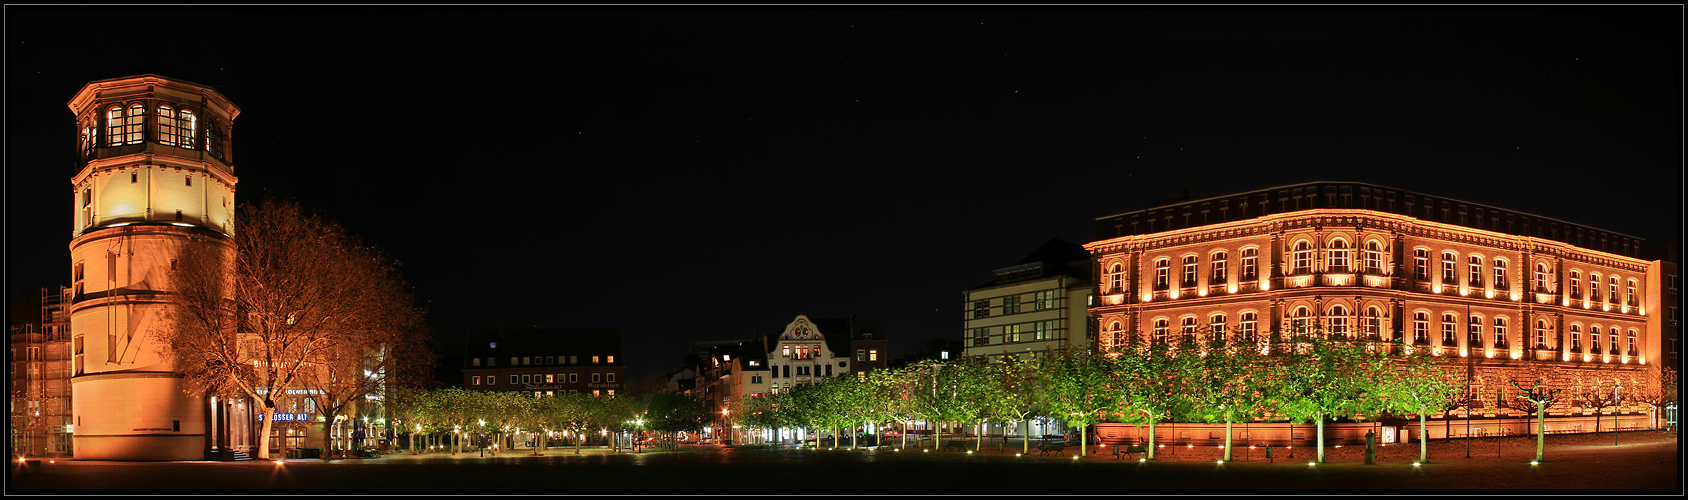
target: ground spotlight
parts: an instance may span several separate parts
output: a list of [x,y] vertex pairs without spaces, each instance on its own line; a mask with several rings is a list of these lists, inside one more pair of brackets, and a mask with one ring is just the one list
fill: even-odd
[[1215,463],[1219,464],[1223,464],[1225,462],[1222,460],[1220,460]]
[[1146,462],[1146,458],[1139,458],[1139,462]]
[[[1537,461],[1531,461],[1530,464],[1531,466],[1539,465],[1539,462]],[[1416,462],[1415,465],[1417,465]]]
[[1419,462],[1413,462],[1412,465],[1416,467],[1421,465],[1421,463]]
[[1023,455],[1020,453],[1016,453],[1016,455],[1014,456],[1019,457]]
[[275,464],[280,465],[284,463],[284,461],[280,459],[273,460]]
[[1309,466],[1313,466],[1317,464],[1314,462],[1309,462],[1308,464]]
[[1076,455],[1072,457],[1072,459],[1077,460],[1079,457]]

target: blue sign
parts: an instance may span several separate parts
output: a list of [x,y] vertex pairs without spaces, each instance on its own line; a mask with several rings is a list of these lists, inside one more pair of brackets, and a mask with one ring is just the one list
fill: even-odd
[[[276,413],[274,416],[274,422],[304,421],[308,421],[311,415],[307,413]],[[263,414],[256,414],[256,421],[263,421]]]

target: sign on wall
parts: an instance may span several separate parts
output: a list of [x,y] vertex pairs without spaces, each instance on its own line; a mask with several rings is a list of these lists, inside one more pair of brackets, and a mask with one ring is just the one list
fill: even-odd
[[[274,422],[304,421],[308,421],[311,415],[307,413],[276,413],[274,416]],[[263,421],[264,414],[260,413],[255,415],[257,421]]]

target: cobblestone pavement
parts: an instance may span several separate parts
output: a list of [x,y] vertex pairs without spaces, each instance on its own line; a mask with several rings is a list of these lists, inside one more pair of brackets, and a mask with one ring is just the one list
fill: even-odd
[[1464,440],[1431,442],[1430,462],[1416,467],[1417,444],[1381,447],[1377,465],[1362,465],[1362,447],[1329,448],[1324,464],[1308,465],[1307,450],[1295,450],[1295,460],[1279,449],[1270,463],[1259,449],[1237,454],[1231,463],[1215,464],[1220,452],[1216,447],[1167,447],[1154,461],[1116,460],[1108,449],[1093,447],[1089,457],[1053,456],[1014,456],[1014,452],[896,451],[889,447],[871,450],[696,446],[677,451],[613,452],[604,449],[552,450],[535,457],[530,449],[485,456],[478,454],[393,454],[377,459],[323,461],[161,462],[56,461],[33,473],[8,475],[7,494],[119,493],[248,494],[293,490],[444,494],[716,493],[830,492],[943,494],[964,493],[1092,493],[1115,494],[1258,490],[1271,494],[1295,490],[1378,492],[1405,490],[1471,491],[1480,494],[1514,494],[1527,490],[1590,493],[1681,493],[1681,455],[1676,434],[1643,431],[1614,434],[1549,436],[1545,462],[1533,466],[1534,437],[1472,439],[1468,459]]

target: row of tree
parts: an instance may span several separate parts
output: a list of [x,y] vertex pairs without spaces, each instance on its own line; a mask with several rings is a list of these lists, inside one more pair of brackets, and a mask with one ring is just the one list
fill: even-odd
[[[814,428],[839,430],[864,425],[907,424],[917,421],[983,424],[988,421],[1015,424],[1039,417],[1052,418],[1081,429],[1099,422],[1124,422],[1148,426],[1149,459],[1155,455],[1154,426],[1168,421],[1226,423],[1225,460],[1231,460],[1231,424],[1261,419],[1316,423],[1319,462],[1324,460],[1323,423],[1337,419],[1377,419],[1387,416],[1417,415],[1420,425],[1421,461],[1427,460],[1425,420],[1429,415],[1471,404],[1467,382],[1453,360],[1421,350],[1403,355],[1403,346],[1308,334],[1271,349],[1219,339],[1201,343],[1137,345],[1103,353],[1069,349],[1030,361],[1009,356],[1000,364],[977,360],[928,361],[899,369],[879,370],[863,376],[833,378],[738,403],[734,413],[744,425],[768,428]],[[1538,416],[1538,460],[1542,452],[1540,420],[1548,406],[1570,401],[1557,393],[1567,382],[1549,363],[1531,364],[1523,387],[1511,379],[1501,393],[1512,407]],[[1088,451],[1088,433],[1081,433],[1081,453]],[[1022,451],[1029,451],[1029,436],[1022,436]],[[1642,391],[1658,396],[1673,390]]]
[[464,438],[471,436],[489,437],[507,449],[513,448],[515,435],[526,432],[535,435],[534,454],[547,450],[552,433],[567,436],[577,454],[592,436],[606,436],[612,433],[651,431],[670,438],[676,433],[700,429],[709,416],[708,406],[701,400],[690,396],[665,393],[603,397],[574,393],[538,398],[520,392],[488,392],[451,388],[429,390],[409,389],[399,391],[389,403],[395,426],[409,436],[409,447],[414,452],[428,446],[443,446],[453,453],[461,452]]

